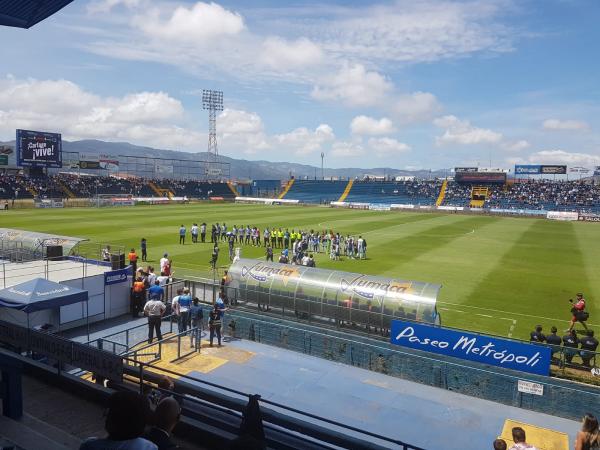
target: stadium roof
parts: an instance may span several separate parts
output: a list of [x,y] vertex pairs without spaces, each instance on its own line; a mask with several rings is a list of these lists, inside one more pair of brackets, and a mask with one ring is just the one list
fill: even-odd
[[29,28],[41,21],[52,15],[73,1],[74,0],[0,0],[0,25],[24,28]]

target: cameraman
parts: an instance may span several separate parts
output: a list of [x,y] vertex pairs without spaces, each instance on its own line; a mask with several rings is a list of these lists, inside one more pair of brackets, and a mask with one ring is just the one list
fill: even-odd
[[576,303],[570,298],[569,302],[573,303],[573,307],[571,308],[571,312],[573,315],[570,323],[570,327],[566,331],[570,332],[573,328],[576,322],[580,322],[587,332],[588,329],[585,323],[589,317],[589,313],[585,309],[585,300],[582,293],[577,293]]

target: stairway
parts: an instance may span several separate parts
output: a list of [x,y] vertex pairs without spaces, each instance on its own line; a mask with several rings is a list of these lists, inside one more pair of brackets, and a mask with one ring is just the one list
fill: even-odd
[[238,197],[239,195],[239,194],[235,186],[229,181],[228,180],[227,185],[235,197]]
[[283,199],[290,189],[294,183],[295,179],[293,178],[291,178],[287,183],[282,192],[279,194],[278,199]]
[[26,188],[26,189],[35,199],[38,195],[38,194],[36,190],[32,187],[27,185]]
[[69,199],[72,199],[76,198],[76,195],[60,180],[56,178],[55,177],[55,182],[60,189],[64,192]]
[[471,196],[470,207],[475,208],[482,208],[484,205],[488,195],[489,191],[488,187],[480,187],[482,186],[476,187],[472,187]]
[[148,186],[155,192],[158,197],[165,197],[165,196],[171,199],[174,197],[174,194],[171,190],[158,187],[154,182],[150,181],[148,181]]
[[447,187],[447,180],[444,180],[441,187],[438,197],[436,201],[436,206],[440,206],[442,205],[445,198],[445,195]]
[[150,181],[148,181],[148,186],[154,191],[157,196],[162,197],[163,195],[164,194],[160,191],[162,190],[158,188],[154,182]]
[[348,182],[344,191],[338,200],[338,202],[343,202],[347,197],[351,190],[354,183],[354,179],[350,179]]

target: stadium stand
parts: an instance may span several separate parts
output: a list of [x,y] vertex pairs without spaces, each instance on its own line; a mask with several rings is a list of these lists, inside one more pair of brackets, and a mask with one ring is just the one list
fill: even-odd
[[435,204],[442,186],[442,181],[420,181],[416,180],[410,181],[355,181],[348,195],[345,200],[349,202],[382,203],[386,203],[391,204],[395,203],[404,204],[433,205]]
[[323,180],[297,180],[290,186],[288,191],[281,198],[297,200],[307,203],[327,203],[333,201],[337,201],[343,193],[349,181],[343,181],[337,180],[333,181]]
[[37,178],[31,178],[15,175],[0,175],[0,199],[59,198],[90,198],[100,195],[117,195],[128,194],[144,197],[153,197],[158,195],[150,185],[154,184],[162,191],[170,191],[176,196],[194,198],[222,197],[228,199],[234,198],[234,193],[226,182],[209,182],[166,180],[151,180],[140,178],[122,178],[99,176],[80,176],[72,174],[60,174],[47,177]]
[[[352,184],[345,180],[297,180],[287,184],[282,197],[307,203],[325,203],[336,201],[345,196],[344,201],[381,204],[409,204],[434,206],[441,200],[440,205],[462,207],[479,206],[509,210],[526,209],[535,210],[572,211],[600,213],[600,185],[584,181],[564,181],[542,180],[510,183],[505,185],[460,184],[454,181],[430,180],[390,181],[355,180]],[[142,197],[151,197],[171,195],[193,199],[205,199],[214,197],[232,200],[235,196],[235,188],[225,182],[211,182],[205,181],[107,177],[61,173],[56,175],[33,178],[21,175],[0,174],[0,199],[65,198],[91,198],[100,195],[120,195],[129,194]],[[485,200],[474,202],[473,194],[485,192]]]
[[517,209],[519,208],[572,211],[600,212],[600,186],[594,184],[578,181],[555,181],[545,180],[510,184],[505,189],[497,187],[492,190],[484,206],[491,208]]

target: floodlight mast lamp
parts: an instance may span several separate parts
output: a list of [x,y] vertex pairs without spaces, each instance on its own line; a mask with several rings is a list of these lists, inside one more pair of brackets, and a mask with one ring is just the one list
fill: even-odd
[[[203,109],[208,110],[209,114],[209,124],[208,147],[209,159],[214,163],[218,162],[218,151],[216,131],[216,119],[217,111],[223,111],[223,91],[209,90],[203,89],[202,98]],[[211,176],[210,163],[207,172],[207,176]]]

